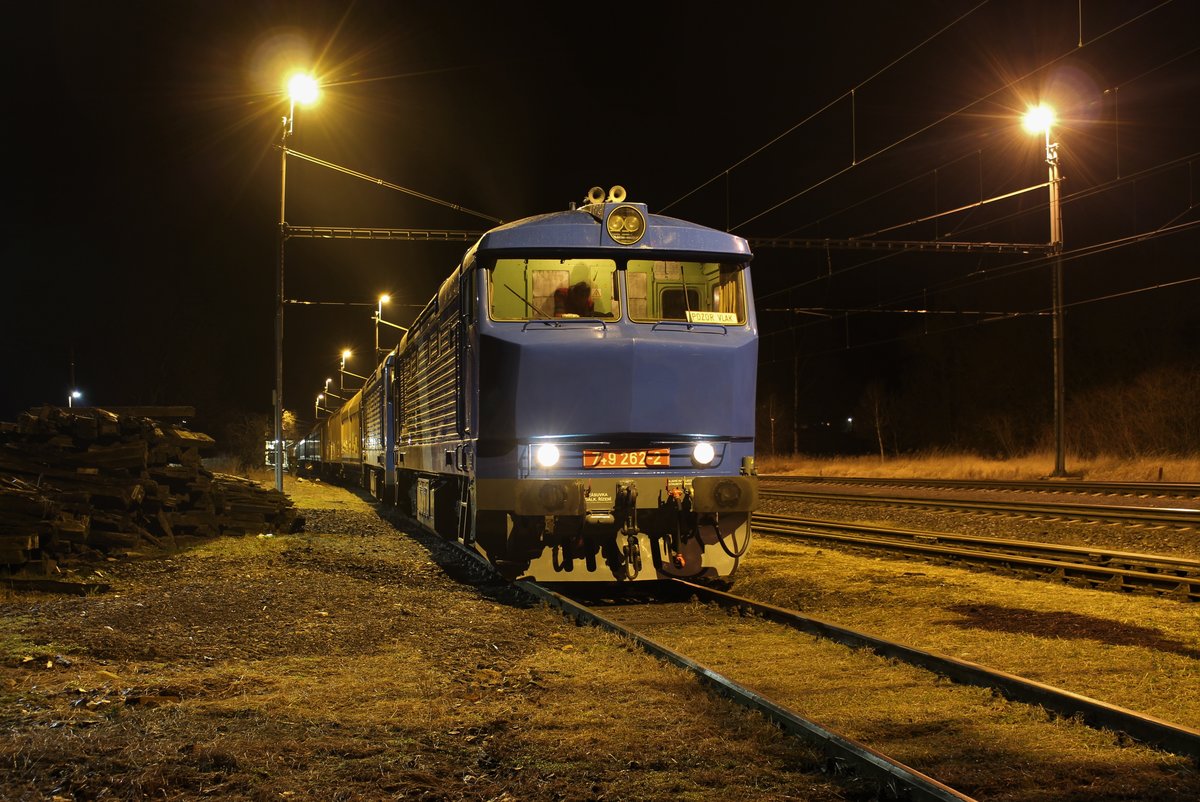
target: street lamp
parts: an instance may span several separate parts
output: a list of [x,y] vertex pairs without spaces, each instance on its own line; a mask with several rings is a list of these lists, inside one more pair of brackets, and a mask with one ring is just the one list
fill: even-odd
[[367,377],[352,372],[345,369],[346,360],[353,355],[351,349],[346,349],[342,351],[339,369],[339,388],[344,391],[348,388],[344,388],[344,376],[348,375],[367,382]]
[[321,408],[321,401],[325,398],[324,394],[317,394],[314,406],[314,421],[319,420],[319,412]]
[[281,157],[281,183],[276,275],[275,357],[274,423],[275,479],[276,490],[283,492],[283,327],[284,303],[284,259],[287,230],[285,213],[286,203],[286,161],[288,150],[288,138],[293,133],[296,104],[307,105],[315,101],[319,91],[318,83],[311,76],[296,74],[290,78],[287,85],[289,104],[287,116],[283,117],[280,147]]
[[382,305],[390,301],[390,296],[387,294],[381,294],[378,299],[377,313],[375,317],[375,357],[378,359],[380,349],[379,344],[379,325],[382,319]]
[[379,343],[379,325],[382,324],[399,330],[406,333],[410,330],[407,327],[401,326],[382,319],[382,304],[390,301],[390,296],[385,294],[380,296],[377,314],[375,318],[376,354],[376,359],[378,359],[380,350]]
[[329,386],[332,382],[332,378],[327,378],[325,381],[324,393],[328,398],[332,398],[336,399],[340,401],[345,401],[344,397],[333,393],[330,391]]
[[68,395],[68,408],[73,407],[73,402],[74,400],[82,398],[82,392],[76,389],[70,391]]
[[332,378],[328,378],[325,380],[323,394],[327,397],[336,399],[340,401],[345,401],[344,397],[334,394],[329,389],[329,385],[333,382]]
[[1031,133],[1045,132],[1045,159],[1048,166],[1049,205],[1050,211],[1050,238],[1052,267],[1052,344],[1054,383],[1054,416],[1055,466],[1051,476],[1057,478],[1066,477],[1064,453],[1064,340],[1062,258],[1063,237],[1060,196],[1060,178],[1058,152],[1059,144],[1051,140],[1051,128],[1056,119],[1053,110],[1044,104],[1028,109],[1023,121],[1024,127]]

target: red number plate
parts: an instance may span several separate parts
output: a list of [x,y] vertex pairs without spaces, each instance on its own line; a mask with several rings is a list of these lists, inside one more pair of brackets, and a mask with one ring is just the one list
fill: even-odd
[[669,448],[657,448],[656,449],[619,451],[583,450],[583,468],[611,469],[661,467],[669,467]]

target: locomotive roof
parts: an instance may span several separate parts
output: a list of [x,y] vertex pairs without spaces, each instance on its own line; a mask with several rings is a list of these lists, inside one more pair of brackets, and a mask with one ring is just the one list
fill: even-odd
[[[475,256],[508,252],[527,253],[540,250],[553,251],[591,249],[606,251],[634,250],[665,251],[723,260],[749,261],[752,256],[747,242],[744,238],[715,229],[667,216],[647,213],[645,204],[631,203],[606,203],[529,217],[501,225],[486,232],[474,246]],[[619,244],[608,235],[603,221],[611,209],[621,206],[637,208],[646,218],[646,231],[638,242],[628,245]]]

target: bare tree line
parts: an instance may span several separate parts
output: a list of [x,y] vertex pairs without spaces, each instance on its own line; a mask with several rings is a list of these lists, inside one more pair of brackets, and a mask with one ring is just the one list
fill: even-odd
[[[860,415],[855,435],[883,458],[890,454],[941,448],[1007,458],[1053,449],[1053,415],[1047,399],[1030,395],[973,394],[948,415],[946,399],[937,400],[929,387],[910,394],[891,394],[881,383],[868,384],[859,405]],[[1064,420],[1064,446],[1069,452],[1085,457],[1104,455],[1123,457],[1200,454],[1200,362],[1153,367],[1121,381],[1066,393]],[[942,386],[943,396],[957,397],[959,393]]]

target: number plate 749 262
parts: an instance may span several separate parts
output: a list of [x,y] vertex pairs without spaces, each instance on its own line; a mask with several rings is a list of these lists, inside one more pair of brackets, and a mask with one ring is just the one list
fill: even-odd
[[583,450],[583,467],[606,469],[661,467],[669,467],[669,448],[656,448],[643,450],[625,450],[615,451]]

